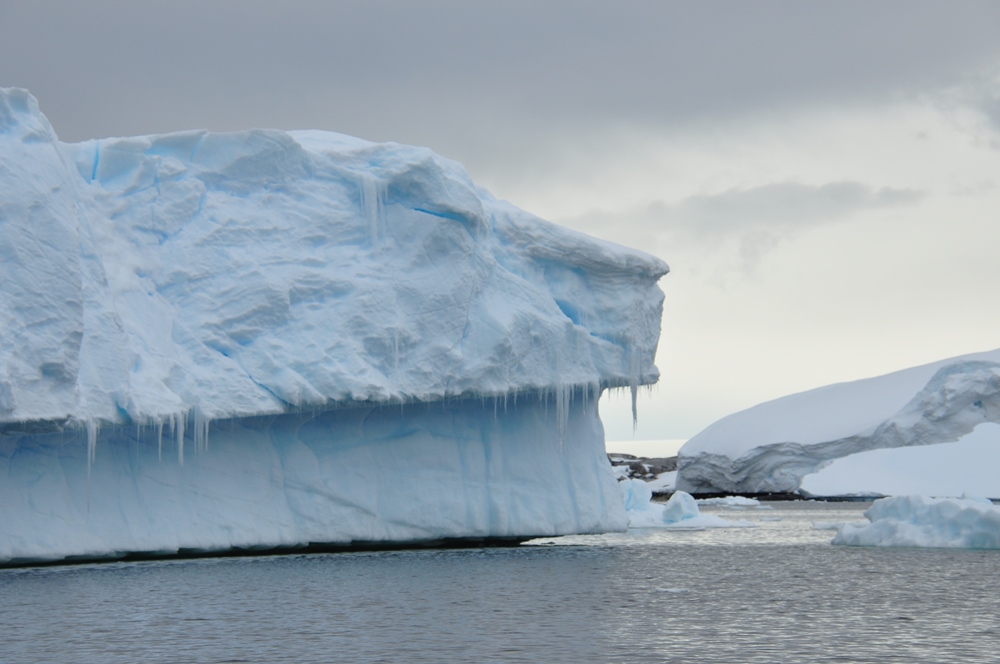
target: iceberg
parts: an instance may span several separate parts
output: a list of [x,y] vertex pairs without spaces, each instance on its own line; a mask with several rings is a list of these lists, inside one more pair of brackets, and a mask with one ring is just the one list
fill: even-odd
[[[1000,423],[1000,349],[957,357],[868,379],[832,385],[780,398],[723,418],[689,440],[679,451],[677,488],[692,493],[760,493],[801,491],[805,476],[821,472],[837,460],[866,452],[916,446],[942,446],[959,441],[982,425],[987,425],[976,433],[977,445],[1000,445],[996,423]],[[814,484],[826,495],[853,493],[850,472],[824,478]]]
[[658,258],[555,226],[477,188],[460,165],[428,150],[317,131],[189,132],[62,144],[27,90],[0,89],[0,472],[0,562],[350,543],[400,543],[456,538],[508,538],[624,530],[628,520],[604,451],[597,401],[606,389],[636,390],[659,379],[654,363],[663,299],[656,282],[669,270]]
[[917,495],[878,499],[865,513],[868,523],[838,525],[838,531],[833,540],[833,544],[858,546],[915,547],[986,549],[1000,549],[1000,508],[984,498],[933,498]]

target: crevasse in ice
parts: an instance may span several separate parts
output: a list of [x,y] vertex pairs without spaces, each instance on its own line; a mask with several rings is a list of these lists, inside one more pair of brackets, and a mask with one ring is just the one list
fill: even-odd
[[309,543],[535,535],[621,529],[627,521],[606,462],[596,400],[608,387],[632,389],[654,382],[662,296],[656,282],[668,269],[660,259],[552,225],[475,187],[461,166],[422,148],[366,141],[328,132],[249,131],[224,134],[199,131],[68,144],[59,141],[33,98],[24,90],[2,89],[0,101],[0,560]]

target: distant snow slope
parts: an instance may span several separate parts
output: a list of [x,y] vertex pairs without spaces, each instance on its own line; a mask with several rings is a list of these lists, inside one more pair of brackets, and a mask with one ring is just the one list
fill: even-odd
[[[475,187],[461,166],[424,149],[316,131],[187,132],[62,144],[26,90],[0,89],[0,517],[0,560],[247,546],[262,547],[308,543],[560,534],[621,529],[628,523],[605,455],[596,404],[602,389],[653,384],[662,300],[657,281],[669,268],[655,257],[554,226]],[[404,418],[387,428],[388,409]],[[556,465],[572,475],[553,481]]]
[[[694,493],[709,492],[760,493],[798,491],[805,476],[820,470],[832,460],[869,450],[954,442],[972,431],[977,425],[1000,421],[1000,350],[958,357],[873,378],[834,385],[784,397],[723,418],[694,437],[680,450],[677,488]],[[824,482],[824,492],[835,488],[831,482]],[[852,492],[847,487],[839,494]]]

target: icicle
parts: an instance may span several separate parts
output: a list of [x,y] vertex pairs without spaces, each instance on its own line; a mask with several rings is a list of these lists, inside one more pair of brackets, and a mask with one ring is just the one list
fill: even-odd
[[99,431],[99,425],[96,420],[89,419],[86,423],[87,439],[87,453],[88,475],[88,482],[89,480],[91,467],[96,460],[96,453],[97,439]]
[[637,427],[637,399],[639,383],[640,363],[639,353],[636,349],[633,343],[629,342],[628,347],[629,377],[629,384],[631,395],[631,399],[633,426],[633,432]]
[[564,444],[568,421],[570,398],[573,388],[561,383],[556,386],[555,390],[556,414],[558,427],[560,448]]
[[371,242],[373,247],[378,247],[379,233],[379,228],[384,218],[384,208],[387,195],[385,184],[378,178],[368,173],[360,173],[361,180],[359,184],[361,209],[368,222]]
[[194,430],[193,435],[195,446],[195,450],[196,454],[207,452],[208,446],[208,438],[211,419],[204,416],[197,407],[194,411]]
[[163,430],[164,422],[160,417],[157,421],[157,428],[158,450],[158,461],[162,463],[162,448]]
[[185,427],[186,413],[180,413],[171,415],[172,424],[177,443],[178,459],[179,464],[183,467],[184,461],[184,445]]

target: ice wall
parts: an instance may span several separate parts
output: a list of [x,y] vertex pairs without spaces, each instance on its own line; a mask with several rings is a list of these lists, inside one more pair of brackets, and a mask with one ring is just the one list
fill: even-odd
[[525,399],[494,412],[493,400],[470,399],[400,406],[372,406],[228,420],[213,423],[208,449],[189,454],[183,467],[176,460],[176,439],[167,428],[161,442],[157,427],[113,427],[99,431],[96,457],[88,472],[85,430],[0,437],[0,561],[52,560],[70,556],[89,558],[140,552],[163,555],[191,551],[304,546],[313,543],[335,544],[424,541],[445,538],[499,538],[624,530],[628,524],[622,501],[604,454],[603,433],[594,404],[572,406],[561,445],[552,403]]
[[1000,350],[953,358],[873,378],[834,385],[784,397],[723,418],[687,442],[679,451],[677,488],[693,493],[714,492],[751,493],[798,491],[804,476],[826,467],[832,460],[869,450],[956,442],[980,424],[1000,421]]
[[[221,500],[212,475],[241,467],[250,486],[281,470],[279,460],[296,445],[275,432],[291,421],[325,422],[327,442],[403,453],[363,434],[342,432],[348,418],[391,404],[421,431],[423,409],[459,403],[462,419],[478,413],[501,428],[488,436],[431,436],[413,457],[409,475],[390,474],[397,491],[385,500],[420,504],[424,495],[437,495],[440,466],[455,469],[448,490],[460,491],[441,517],[440,537],[594,531],[623,527],[623,512],[603,500],[613,481],[595,456],[603,438],[594,406],[602,389],[652,384],[663,296],[656,283],[668,267],[657,258],[552,225],[476,188],[460,165],[421,148],[368,142],[330,132],[251,131],[223,134],[202,131],[61,144],[30,93],[0,88],[0,460],[6,494],[0,544],[8,557],[43,554],[30,524],[49,522],[51,550],[76,555],[58,543],[67,532],[88,551],[224,547],[227,520],[269,523],[252,510],[269,510],[291,483],[338,505],[351,502],[292,473],[274,481],[259,499]],[[232,542],[268,546],[322,537],[407,539],[436,532],[427,521],[374,510],[376,525],[289,529],[300,513],[292,508],[256,539],[234,525]],[[467,500],[487,503],[518,482],[538,489],[535,499],[551,508],[505,507],[510,519],[491,520],[459,507]],[[525,471],[530,447],[555,450],[545,463],[583,472],[579,493],[564,481],[540,490],[542,471]],[[473,440],[487,458],[491,481],[466,479],[460,442]],[[317,455],[329,482],[350,484],[352,470],[330,448]],[[217,511],[218,519],[182,542],[152,536]],[[65,499],[58,507],[40,497],[38,481]],[[338,512],[334,522],[367,524],[361,516]],[[120,532],[98,527],[117,509]],[[388,486],[375,481],[364,490],[385,497]],[[585,436],[574,420],[590,421]]]

